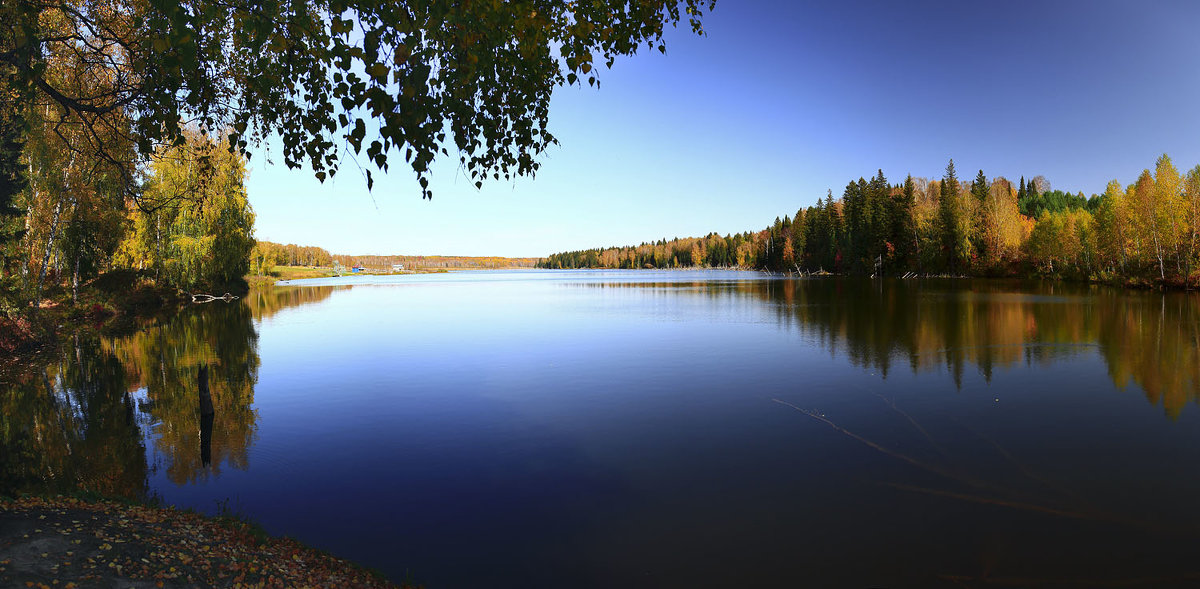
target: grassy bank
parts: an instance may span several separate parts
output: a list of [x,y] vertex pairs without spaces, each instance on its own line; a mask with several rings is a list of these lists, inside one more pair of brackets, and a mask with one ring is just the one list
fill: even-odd
[[339,273],[330,267],[284,266],[275,266],[265,275],[245,275],[245,280],[250,287],[258,287],[271,286],[278,282],[304,279],[359,275],[397,275],[445,273],[449,270],[442,268],[419,268],[394,272],[371,270],[361,274],[351,273],[350,269],[344,269]]
[[285,266],[275,266],[265,275],[249,275],[244,278],[251,287],[272,286],[276,281],[332,277],[337,275],[333,269],[329,267]]

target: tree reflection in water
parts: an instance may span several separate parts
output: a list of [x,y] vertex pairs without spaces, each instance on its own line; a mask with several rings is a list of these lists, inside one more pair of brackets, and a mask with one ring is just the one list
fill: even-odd
[[[0,397],[0,493],[89,491],[113,496],[142,497],[147,493],[147,474],[162,467],[170,480],[178,485],[219,475],[223,468],[245,469],[257,429],[253,395],[260,363],[254,321],[270,316],[283,308],[324,300],[332,294],[332,287],[316,288],[283,288],[251,293],[246,301],[190,306],[167,322],[118,339],[79,334],[59,343],[51,361],[12,367],[0,376],[5,384]],[[147,460],[147,439],[153,452]]]
[[[7,370],[0,398],[0,492],[85,490],[132,497],[146,494],[148,472],[162,468],[177,485],[220,475],[224,468],[245,469],[257,429],[253,395],[260,365],[255,324],[286,308],[322,301],[334,294],[335,286],[260,290],[233,304],[216,303],[188,308],[169,321],[120,339],[81,335],[62,340],[50,360]],[[779,324],[804,332],[821,347],[885,378],[900,365],[916,372],[946,368],[957,383],[971,366],[989,380],[996,369],[1021,364],[1047,364],[1082,353],[1099,353],[1116,387],[1135,386],[1174,419],[1188,403],[1200,401],[1200,296],[1194,293],[1137,292],[1082,285],[993,281],[927,281],[825,279],[578,283],[578,287],[640,289],[658,296],[701,296],[710,305],[744,306],[746,297],[771,306]],[[202,373],[208,384],[208,402],[201,393]]]
[[965,369],[974,366],[989,382],[995,369],[1024,364],[1044,364],[1098,349],[1117,388],[1136,384],[1151,403],[1162,406],[1169,417],[1177,417],[1187,402],[1200,402],[1200,293],[1136,291],[1067,283],[996,280],[885,280],[822,278],[812,279],[744,280],[662,282],[578,283],[587,288],[636,288],[682,296],[704,296],[713,305],[745,296],[771,303],[778,322],[809,334],[832,355],[842,355],[854,365],[877,372],[884,378],[900,364],[915,373],[946,368],[960,386]]
[[[256,432],[256,414],[253,408],[253,397],[259,364],[256,334],[247,305],[221,303],[200,308],[190,308],[166,324],[145,330],[126,338],[107,341],[105,347],[122,365],[131,385],[144,391],[145,400],[140,409],[149,416],[148,432],[154,441],[153,468],[164,467],[170,481],[181,484],[219,475],[223,467],[248,468],[248,449],[253,443]],[[197,384],[203,366],[209,374],[208,385],[212,408],[211,464],[206,467],[196,442],[201,436],[203,398]]]
[[137,411],[135,398],[120,362],[104,350],[97,338],[73,337],[60,343],[55,360],[32,369],[14,369],[0,375],[5,385],[0,392],[0,492],[30,491],[65,492],[81,489],[109,495],[136,497],[144,495],[147,489],[147,468],[142,430],[145,420]]

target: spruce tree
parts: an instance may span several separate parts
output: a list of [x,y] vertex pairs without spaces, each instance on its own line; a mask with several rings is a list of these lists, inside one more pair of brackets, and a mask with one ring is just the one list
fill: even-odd
[[917,260],[917,242],[915,212],[916,201],[915,194],[915,184],[910,173],[906,178],[898,197],[897,206],[893,213],[893,242],[896,247],[898,256],[906,268],[915,268]]
[[987,179],[982,170],[979,170],[978,174],[975,180],[973,181],[971,190],[972,194],[980,203],[987,199],[989,185]]
[[1027,183],[1026,190],[1026,199],[1021,207],[1023,212],[1028,216],[1035,218],[1039,216],[1041,205],[1040,201],[1041,199],[1036,182],[1031,180]]
[[883,261],[879,258],[888,254],[885,243],[889,241],[892,212],[892,204],[889,196],[890,188],[881,169],[879,169],[876,176],[870,181],[868,195],[870,202],[869,234],[868,239],[868,268],[874,268],[876,263]]
[[[971,186],[971,193],[976,202],[975,213],[970,221],[977,229],[984,220],[983,208],[989,193],[989,182],[981,169]],[[983,237],[982,231],[976,231],[972,233],[969,255],[976,255],[981,259],[986,259],[988,254],[987,244]]]
[[943,248],[947,267],[952,274],[958,270],[958,252],[961,239],[961,234],[959,218],[961,214],[958,199],[959,186],[952,158],[946,167],[946,171],[941,183],[939,199],[939,217],[942,235]]

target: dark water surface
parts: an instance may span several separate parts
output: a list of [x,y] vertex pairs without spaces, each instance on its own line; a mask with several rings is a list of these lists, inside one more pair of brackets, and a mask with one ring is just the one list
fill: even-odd
[[[167,503],[213,513],[223,504],[281,533],[433,589],[466,587],[883,586],[1036,586],[1053,581],[1129,580],[1136,586],[1171,586],[1200,576],[1200,297],[1179,293],[1132,292],[1076,285],[982,281],[888,281],[774,278],[738,272],[553,272],[545,271],[335,279],[259,292],[236,304],[209,303],[126,339],[69,338],[52,361],[5,374],[0,394],[0,491],[83,488],[109,494],[159,496]],[[208,365],[214,411],[210,428],[200,414],[196,373]]]

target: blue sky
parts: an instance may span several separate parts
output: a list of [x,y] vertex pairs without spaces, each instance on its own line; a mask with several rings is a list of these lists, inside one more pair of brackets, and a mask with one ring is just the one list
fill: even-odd
[[756,230],[819,199],[830,189],[838,196],[847,181],[882,170],[893,183],[907,175],[939,177],[952,156],[962,177],[1043,175],[1058,189],[1097,193],[1113,178],[1128,184],[1166,152],[1182,170],[1200,164],[1200,2],[1017,1],[995,2],[810,2],[724,0],[704,19],[708,37],[694,38],[682,28],[669,34],[667,55],[644,51],[602,72],[602,89],[570,87],[555,92],[549,123],[561,144],[544,154],[537,178],[494,182],[477,191],[450,157],[435,165],[433,201],[424,200],[402,160],[368,192],[361,174],[351,166],[322,186],[307,172],[253,158],[248,188],[259,239],[321,246],[335,253],[543,256],[554,252],[686,236]]

